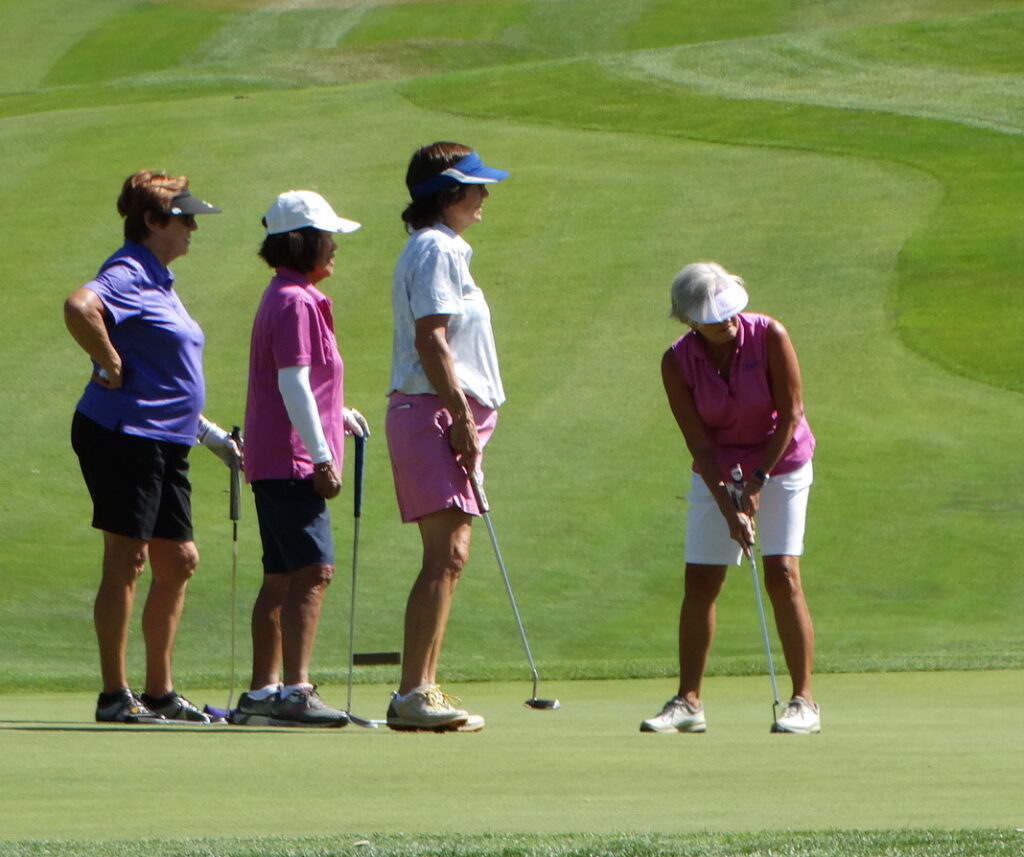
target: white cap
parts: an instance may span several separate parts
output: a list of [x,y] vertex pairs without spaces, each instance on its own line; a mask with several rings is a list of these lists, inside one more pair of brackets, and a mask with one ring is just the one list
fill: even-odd
[[305,190],[296,191],[292,190],[279,195],[263,217],[268,235],[283,233],[309,227],[332,233],[351,233],[360,228],[361,223],[338,216],[328,202],[318,193]]

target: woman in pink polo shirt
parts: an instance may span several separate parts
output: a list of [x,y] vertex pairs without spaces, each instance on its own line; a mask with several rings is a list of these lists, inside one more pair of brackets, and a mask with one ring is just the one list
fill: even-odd
[[[724,582],[727,565],[739,565],[746,550],[754,548],[756,519],[765,579],[793,688],[791,699],[777,725],[779,731],[805,734],[820,731],[820,714],[812,696],[813,628],[801,585],[799,558],[803,551],[803,537],[815,442],[804,414],[801,377],[797,357],[785,327],[768,316],[742,312],[749,299],[742,280],[715,263],[694,263],[681,270],[671,286],[671,315],[691,328],[664,353],[661,374],[671,409],[693,459],[685,547],[685,586],[679,626],[680,682],[678,692],[656,716],[642,722],[641,732],[704,732],[706,721],[700,696],[701,682],[715,626],[715,601]],[[727,488],[735,464],[741,466],[745,481],[738,509]]]
[[324,592],[334,573],[334,552],[326,501],[339,495],[345,432],[368,436],[368,425],[358,412],[343,407],[344,366],[335,339],[331,300],[316,285],[334,272],[335,234],[354,232],[361,224],[339,217],[323,197],[311,191],[290,191],[279,195],[264,217],[266,235],[259,254],[276,272],[263,294],[253,323],[245,422],[247,449],[245,472],[253,490],[263,549],[263,583],[252,612],[253,667],[249,693],[242,693],[231,719],[237,724],[336,727],[347,725],[348,715],[323,703],[309,679],[309,668]]

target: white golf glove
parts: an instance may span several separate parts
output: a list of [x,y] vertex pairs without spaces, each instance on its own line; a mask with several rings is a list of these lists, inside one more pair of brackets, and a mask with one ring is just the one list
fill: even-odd
[[220,458],[229,468],[233,463],[241,461],[241,450],[229,433],[214,423],[201,416],[197,433],[197,440],[204,446]]
[[366,420],[359,411],[345,407],[343,411],[344,426],[346,434],[367,438],[371,435],[369,426]]

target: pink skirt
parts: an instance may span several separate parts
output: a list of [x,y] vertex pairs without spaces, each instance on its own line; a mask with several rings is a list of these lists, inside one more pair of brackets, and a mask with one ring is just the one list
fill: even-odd
[[[480,514],[468,475],[456,459],[449,443],[451,417],[438,396],[433,394],[411,395],[395,392],[390,395],[385,427],[399,510],[403,522],[414,522],[432,513],[450,508],[457,508],[471,515]],[[485,407],[470,396],[468,400],[472,411],[482,446],[486,445],[496,425],[498,410]]]

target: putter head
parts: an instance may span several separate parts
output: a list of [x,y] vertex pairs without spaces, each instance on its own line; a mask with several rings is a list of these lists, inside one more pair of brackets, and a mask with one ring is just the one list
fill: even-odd
[[770,734],[782,734],[784,731],[777,722],[773,722],[770,728]]
[[537,710],[555,710],[561,708],[559,700],[555,699],[543,699],[534,697],[524,701],[524,706],[530,708]]

